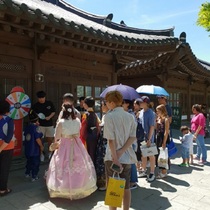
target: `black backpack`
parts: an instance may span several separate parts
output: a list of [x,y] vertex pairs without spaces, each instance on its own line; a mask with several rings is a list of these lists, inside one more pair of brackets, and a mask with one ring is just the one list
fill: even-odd
[[141,142],[144,141],[145,133],[144,135],[144,130],[141,123],[140,124],[140,120],[141,119],[137,118],[137,123],[136,136],[137,140]]

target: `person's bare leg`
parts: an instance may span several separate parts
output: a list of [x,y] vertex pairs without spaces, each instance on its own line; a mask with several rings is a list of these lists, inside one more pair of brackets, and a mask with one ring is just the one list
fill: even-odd
[[150,174],[151,172],[154,173],[155,169],[155,157],[154,156],[150,156],[149,158],[150,162]]
[[191,154],[190,157],[190,163],[193,164],[193,154]]
[[146,168],[147,162],[147,157],[142,157],[142,168],[145,172]]
[[130,189],[125,189],[124,193],[123,202],[123,210],[129,210],[131,202],[131,193]]
[[114,207],[109,206],[109,210],[116,210],[118,208]]

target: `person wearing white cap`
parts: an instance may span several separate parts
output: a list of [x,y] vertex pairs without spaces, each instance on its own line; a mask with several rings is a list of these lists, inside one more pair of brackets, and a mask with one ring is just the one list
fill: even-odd
[[[150,147],[151,143],[154,143],[154,137],[155,119],[155,114],[151,108],[150,105],[150,101],[149,97],[145,96],[142,96],[140,99],[140,106],[142,109],[139,116],[140,120],[141,120],[143,129],[144,129],[145,141],[148,147],[149,145]],[[147,176],[146,169],[147,161],[147,157],[143,157],[142,155],[142,168],[143,170],[140,174],[139,172],[139,177],[147,177],[147,181],[150,182],[154,181],[155,179],[155,156],[153,155],[151,156],[149,156],[150,166],[150,172],[149,176]]]

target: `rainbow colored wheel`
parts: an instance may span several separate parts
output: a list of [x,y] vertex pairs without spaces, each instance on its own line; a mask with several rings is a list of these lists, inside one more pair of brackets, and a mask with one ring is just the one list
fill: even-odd
[[14,92],[10,94],[6,99],[10,104],[10,112],[9,116],[13,119],[21,119],[28,115],[28,113],[31,107],[31,102],[29,97],[25,93],[19,92]]

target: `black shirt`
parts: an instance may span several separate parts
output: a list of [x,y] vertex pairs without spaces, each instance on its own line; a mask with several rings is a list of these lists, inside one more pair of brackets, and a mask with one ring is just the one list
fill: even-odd
[[45,103],[40,103],[38,102],[33,105],[32,109],[38,114],[40,119],[39,120],[40,126],[48,127],[49,126],[53,126],[53,122],[52,118],[49,120],[41,119],[43,116],[43,118],[47,117],[53,112],[55,112],[55,108],[52,102],[50,101],[45,101]]

